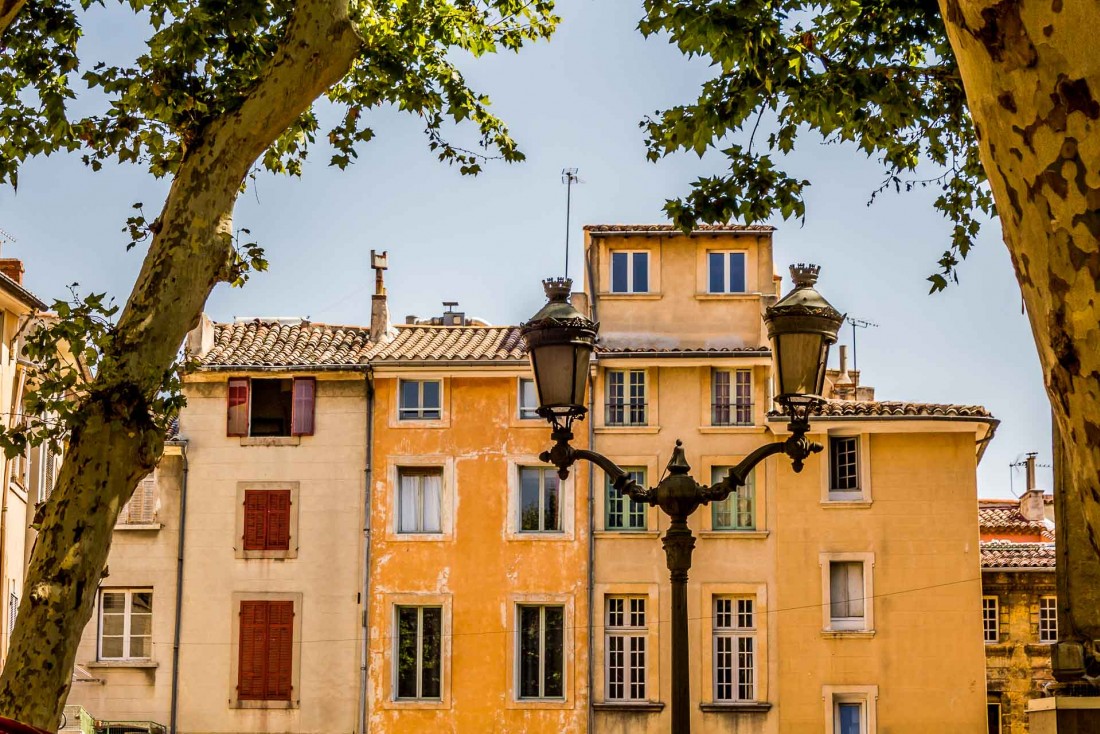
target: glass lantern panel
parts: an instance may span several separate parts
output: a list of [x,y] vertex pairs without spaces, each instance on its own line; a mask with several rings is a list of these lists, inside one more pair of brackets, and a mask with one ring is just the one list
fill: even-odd
[[532,351],[532,359],[539,395],[540,406],[557,406],[579,404],[579,399],[574,393],[576,386],[574,379],[574,344],[546,345]]
[[822,335],[814,333],[789,333],[776,336],[774,346],[777,365],[777,395],[798,394],[816,394],[818,388],[818,374],[822,352]]

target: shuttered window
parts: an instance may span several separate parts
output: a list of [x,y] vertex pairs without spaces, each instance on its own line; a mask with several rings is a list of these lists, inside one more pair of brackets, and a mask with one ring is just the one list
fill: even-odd
[[244,498],[243,549],[249,551],[289,550],[291,494],[288,490],[245,490]]
[[52,447],[45,444],[41,450],[43,455],[42,468],[42,485],[40,501],[47,501],[55,488],[57,457]]
[[239,700],[291,701],[292,695],[294,602],[290,601],[252,601],[241,601],[238,678],[237,691]]
[[129,500],[120,513],[117,524],[124,525],[141,525],[154,523],[156,518],[156,492],[157,480],[156,469],[142,480],[138,484]]
[[249,400],[250,386],[248,378],[233,378],[228,381],[227,404],[227,436],[249,436],[249,423],[250,407]]
[[316,380],[311,377],[294,378],[293,384],[292,413],[292,436],[314,435],[314,415]]

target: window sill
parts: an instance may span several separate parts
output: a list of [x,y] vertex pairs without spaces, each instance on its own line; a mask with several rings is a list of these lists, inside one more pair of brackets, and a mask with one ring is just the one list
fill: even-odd
[[663,294],[659,292],[631,293],[614,292],[603,292],[598,294],[598,299],[612,301],[621,300],[648,300],[653,301],[663,299]]
[[385,701],[381,707],[387,710],[447,710],[451,709],[451,705],[449,701],[445,700],[415,699],[408,699],[392,700]]
[[605,530],[593,531],[593,537],[600,539],[608,538],[621,539],[653,539],[661,537],[659,531],[645,530]]
[[135,659],[133,660],[105,660],[93,661],[83,664],[83,667],[91,669],[120,668],[143,669],[154,669],[160,666],[157,661],[148,659]]
[[157,531],[164,526],[160,523],[153,522],[155,523],[117,523],[114,529],[117,531]]
[[615,425],[609,426],[605,425],[594,429],[595,434],[643,434],[654,435],[659,433],[661,427],[648,425],[628,426]]
[[862,499],[860,500],[829,500],[821,500],[821,506],[826,509],[867,509],[871,507],[873,503],[871,500]]
[[1050,642],[1040,642],[1038,643],[1025,643],[1024,647],[1025,651],[1028,655],[1043,655],[1050,656],[1052,652],[1051,647],[1056,643]]
[[298,555],[298,548],[287,550],[247,550],[235,549],[235,558],[242,560],[277,560],[281,561],[295,559]]
[[445,542],[453,539],[452,533],[412,533],[392,532],[386,534],[386,540],[394,542]]
[[591,703],[593,710],[602,712],[627,713],[654,713],[662,711],[665,707],[665,703],[658,701],[595,701]]
[[242,436],[240,439],[240,446],[295,446],[300,445],[300,436]]
[[702,292],[697,292],[694,296],[696,300],[709,301],[707,300],[732,301],[755,301],[760,299],[762,294],[753,292],[720,293]]
[[713,425],[701,426],[697,429],[700,434],[748,434],[763,433],[766,429],[764,425],[750,424],[744,425],[717,426]]
[[237,709],[265,709],[278,710],[297,709],[299,705],[298,701],[274,700],[235,700],[230,703],[230,708]]
[[704,538],[714,538],[744,540],[761,539],[765,539],[770,535],[770,531],[764,530],[712,530],[704,530],[699,533],[699,537]]
[[821,631],[821,637],[839,639],[839,638],[858,639],[872,639],[875,635],[875,630],[843,630],[825,629]]
[[698,705],[701,711],[709,713],[727,713],[731,714],[742,713],[762,713],[767,712],[772,708],[772,704],[767,702],[702,702]]
[[574,538],[573,533],[568,532],[512,531],[507,534],[507,540],[519,542],[571,542]]

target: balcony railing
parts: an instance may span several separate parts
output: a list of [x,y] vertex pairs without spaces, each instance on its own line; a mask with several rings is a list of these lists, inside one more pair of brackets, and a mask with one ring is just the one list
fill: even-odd
[[750,402],[719,402],[712,404],[711,422],[713,426],[754,426],[754,405]]
[[605,423],[609,426],[643,426],[648,425],[647,417],[647,403],[636,401],[613,401],[606,404],[605,411]]

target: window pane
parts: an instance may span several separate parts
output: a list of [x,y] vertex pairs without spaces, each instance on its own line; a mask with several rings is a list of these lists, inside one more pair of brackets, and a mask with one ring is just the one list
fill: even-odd
[[131,637],[130,644],[130,658],[151,658],[151,637],[146,636],[144,637]]
[[421,476],[421,487],[423,512],[422,519],[422,532],[441,533],[441,495],[442,475],[435,473]]
[[423,389],[423,406],[425,413],[425,417],[433,417],[438,418],[441,403],[440,398],[440,383],[437,381],[426,381],[422,383]]
[[527,379],[520,379],[520,418],[532,418],[537,417],[536,410],[538,406],[534,381]]
[[125,609],[125,600],[126,596],[124,592],[104,592],[102,595],[102,608],[105,614],[110,613],[122,613]]
[[607,494],[607,499],[605,525],[606,529],[615,530],[624,528],[624,505],[625,499],[621,493],[612,485],[610,478],[607,478],[605,483]]
[[151,615],[147,614],[136,614],[131,617],[131,636],[147,636],[151,634]]
[[422,679],[421,698],[439,698],[441,685],[441,650],[442,628],[442,608],[424,608],[422,612],[423,621],[422,638]]
[[861,714],[862,704],[858,703],[837,703],[837,716],[838,730],[837,734],[861,734]]
[[134,614],[145,613],[151,613],[152,597],[152,592],[134,592],[132,596],[132,610]]
[[536,531],[540,529],[540,494],[539,469],[531,467],[521,467],[520,472],[520,530],[527,531]]
[[830,615],[834,618],[844,618],[849,616],[847,573],[847,564],[832,562],[830,566]]
[[417,643],[418,611],[416,607],[398,607],[397,611],[398,629],[397,652],[397,698],[417,698]]
[[725,264],[724,253],[716,252],[708,253],[709,281],[709,292],[714,293],[723,293],[725,280],[724,265]]
[[628,253],[622,252],[616,252],[611,254],[611,291],[615,293],[624,293],[628,291]]
[[745,254],[740,252],[735,253],[729,253],[729,293],[741,293],[745,292]]
[[543,530],[552,531],[561,530],[559,478],[552,470],[541,470],[543,484],[545,505],[543,517],[544,521]]
[[859,437],[833,437],[829,439],[830,449],[830,489],[837,491],[859,491],[857,442]]
[[544,697],[562,697],[564,689],[563,665],[564,643],[564,616],[562,607],[545,607],[545,613],[546,631],[545,650],[546,659],[544,665],[545,676]]
[[398,505],[399,517],[398,532],[409,533],[418,531],[420,476],[415,474],[407,475],[403,474],[399,476],[399,492]]
[[540,607],[528,606],[519,606],[519,637],[519,655],[520,697],[540,697],[539,672],[540,614]]
[[123,657],[123,639],[120,637],[109,637],[105,636],[102,638],[101,651],[102,658],[119,658]]
[[402,380],[400,384],[400,407],[403,411],[418,408],[420,404],[419,391],[419,383],[415,381]]
[[633,253],[633,275],[632,292],[639,293],[646,293],[649,291],[648,284],[648,253],[644,252]]

